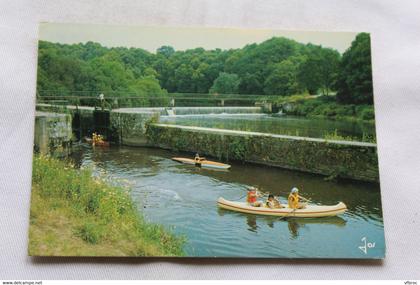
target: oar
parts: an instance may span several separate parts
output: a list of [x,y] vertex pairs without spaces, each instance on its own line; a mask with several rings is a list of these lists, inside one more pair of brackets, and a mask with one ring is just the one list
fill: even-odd
[[307,202],[311,202],[311,200],[301,196],[298,196]]
[[279,220],[281,220],[287,217],[291,214],[295,212],[297,209],[293,209],[293,210],[284,216],[279,218]]

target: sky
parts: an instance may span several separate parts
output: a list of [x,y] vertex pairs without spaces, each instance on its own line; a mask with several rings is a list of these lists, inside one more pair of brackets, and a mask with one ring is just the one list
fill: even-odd
[[52,42],[56,42],[69,44],[78,43],[84,43],[90,41],[97,42],[106,47],[131,47],[142,48],[154,53],[156,49],[164,45],[170,45],[176,50],[184,50],[194,48],[201,47],[207,50],[218,48],[222,49],[241,48],[248,44],[259,43],[276,36],[281,36],[292,39],[302,43],[311,43],[337,49],[341,54],[349,47],[357,34],[354,32],[332,32],[310,31],[293,31],[261,29],[236,29],[214,28],[165,27],[126,26],[118,25],[80,24],[56,23],[41,23],[39,30],[39,39]]

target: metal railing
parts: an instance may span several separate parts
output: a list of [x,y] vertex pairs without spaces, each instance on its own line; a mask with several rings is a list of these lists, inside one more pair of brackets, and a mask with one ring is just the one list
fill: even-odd
[[[270,103],[282,101],[283,96],[273,95],[234,94],[218,94],[196,93],[177,93],[157,94],[140,95],[134,92],[112,91],[73,91],[41,90],[37,92],[37,103],[45,103],[55,105],[64,105],[87,106],[110,109],[133,107],[164,107],[187,106],[191,107],[223,106],[254,106],[260,103]],[[102,101],[100,98],[100,94],[104,94]]]

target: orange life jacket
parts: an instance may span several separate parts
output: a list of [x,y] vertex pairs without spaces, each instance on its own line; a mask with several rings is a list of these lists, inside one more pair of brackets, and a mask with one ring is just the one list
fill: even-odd
[[247,196],[247,202],[250,203],[255,203],[257,200],[257,195],[255,190],[251,190],[253,191],[248,191]]

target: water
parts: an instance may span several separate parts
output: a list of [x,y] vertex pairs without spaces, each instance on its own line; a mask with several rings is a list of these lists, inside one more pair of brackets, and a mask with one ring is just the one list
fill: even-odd
[[[178,234],[185,235],[188,241],[185,247],[186,254],[191,256],[224,257],[229,256],[339,258],[376,258],[384,256],[384,238],[379,185],[354,182],[325,182],[321,176],[247,164],[232,163],[232,170],[222,172],[202,169],[177,163],[169,159],[174,156],[187,155],[156,149],[120,147],[105,149],[95,149],[85,146],[75,153],[74,159],[82,165],[94,167],[95,171],[101,171],[114,181],[128,181],[132,188],[132,196],[147,221],[163,224]],[[239,198],[245,194],[245,190],[250,184],[280,196],[281,201],[285,204],[287,192],[293,186],[300,187],[302,195],[319,204],[332,205],[340,201],[345,202],[350,211],[339,217],[306,219],[298,218],[281,219],[277,217],[256,216],[219,209],[215,201],[221,196],[234,200]],[[375,242],[375,247],[369,248],[366,254],[357,247],[362,245],[363,236],[370,242]]]
[[350,137],[354,139],[362,139],[364,135],[371,137],[375,137],[375,127],[373,123],[318,119],[311,118],[311,119],[293,116],[282,116],[276,117],[264,114],[235,114],[213,115],[210,114],[206,115],[192,115],[170,116],[161,116],[160,121],[161,123],[215,128],[270,133],[322,138],[327,134],[332,134],[336,132],[339,136]]

